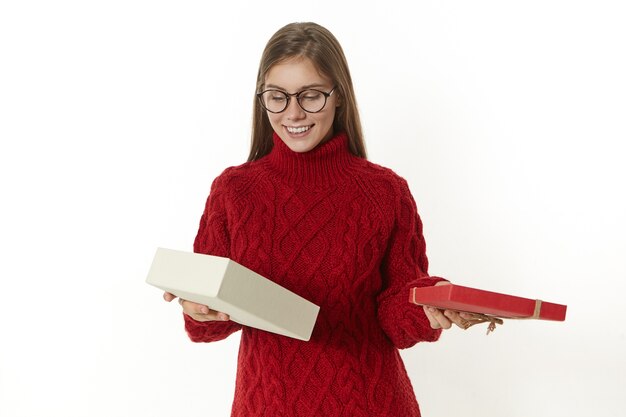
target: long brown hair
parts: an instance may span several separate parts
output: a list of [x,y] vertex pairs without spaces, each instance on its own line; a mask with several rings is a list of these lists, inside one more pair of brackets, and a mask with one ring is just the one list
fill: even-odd
[[[362,134],[362,129],[351,77],[346,59],[340,44],[331,32],[317,24],[308,22],[306,23],[291,23],[278,30],[269,40],[262,54],[257,77],[256,92],[262,91],[267,73],[273,66],[286,60],[297,57],[305,57],[311,60],[320,73],[332,79],[337,87],[337,91],[342,103],[337,109],[333,124],[334,133],[345,131],[349,139],[349,149],[355,155],[366,159],[366,152]],[[254,105],[251,147],[248,161],[256,160],[268,154],[273,146],[273,131],[266,112],[260,104],[255,95]]]

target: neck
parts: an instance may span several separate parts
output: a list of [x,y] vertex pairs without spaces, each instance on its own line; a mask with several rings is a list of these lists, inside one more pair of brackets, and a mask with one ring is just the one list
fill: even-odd
[[311,151],[300,153],[295,152],[288,148],[275,132],[273,136],[274,146],[268,157],[264,158],[271,169],[277,172],[283,180],[293,186],[328,187],[349,176],[351,167],[357,162],[359,158],[350,153],[348,146],[348,136],[344,133],[337,134],[329,140],[319,145]]

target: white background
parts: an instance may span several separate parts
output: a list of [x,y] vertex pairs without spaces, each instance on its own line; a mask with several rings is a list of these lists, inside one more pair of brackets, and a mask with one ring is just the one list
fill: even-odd
[[193,344],[185,338],[179,305],[163,303],[160,292],[143,282],[157,245],[190,251],[211,180],[226,167],[242,163],[247,158],[256,70],[262,49],[272,33],[287,22],[312,20],[329,28],[342,43],[351,66],[371,161],[390,167],[408,180],[424,222],[432,273],[465,285],[569,304],[566,322],[509,321],[487,337],[483,328],[447,331],[438,343],[419,345],[403,352],[424,416],[623,416],[626,379],[624,304],[626,269],[625,126],[626,103],[625,12],[619,1],[440,1],[398,2],[160,1],[3,1],[0,6],[0,176],[2,197],[0,223],[2,301],[0,305],[0,415],[4,417],[41,416],[115,416],[230,415],[239,335],[215,344]]

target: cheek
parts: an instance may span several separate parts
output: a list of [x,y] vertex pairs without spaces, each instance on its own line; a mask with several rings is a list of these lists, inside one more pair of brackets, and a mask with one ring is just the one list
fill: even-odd
[[336,116],[336,112],[334,111],[330,111],[324,115],[325,116],[318,121],[323,124],[326,125],[332,126],[335,118]]
[[273,127],[280,126],[281,124],[280,120],[280,116],[276,114],[270,113],[268,111],[267,116],[271,126]]

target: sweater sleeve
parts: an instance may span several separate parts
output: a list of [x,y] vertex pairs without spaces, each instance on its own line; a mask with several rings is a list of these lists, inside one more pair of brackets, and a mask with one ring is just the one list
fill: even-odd
[[444,279],[428,276],[428,262],[425,250],[425,243],[422,231],[422,223],[417,211],[416,205],[405,180],[400,179],[400,183],[398,195],[395,199],[395,214],[386,255],[382,264],[382,270],[384,287],[378,298],[378,320],[384,331],[396,347],[401,349],[410,347],[421,341],[437,341],[441,333],[441,329],[432,329],[422,307],[409,302],[410,288],[430,286]]
[[[205,207],[203,214],[200,220],[199,229],[194,242],[194,252],[225,257],[229,257],[230,239],[228,229],[228,218],[227,214],[229,209],[228,199],[226,197],[225,172],[214,180]],[[223,322],[219,321],[199,322],[183,313],[186,331],[190,339],[195,342],[211,342],[221,340],[241,329],[241,325],[233,321]]]

